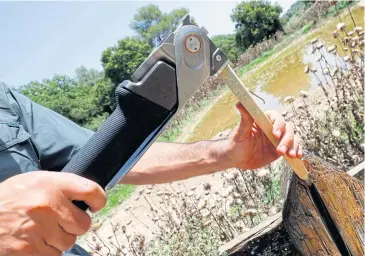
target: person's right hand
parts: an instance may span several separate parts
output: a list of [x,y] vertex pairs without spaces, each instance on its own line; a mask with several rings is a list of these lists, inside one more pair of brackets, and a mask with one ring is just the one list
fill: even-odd
[[62,255],[62,252],[72,247],[76,240],[77,236],[82,235],[87,232],[91,224],[91,219],[88,214],[74,205],[71,200],[85,201],[89,206],[91,212],[95,212],[103,208],[106,203],[106,194],[100,186],[92,181],[70,173],[63,173],[43,171],[35,171],[14,176],[0,183],[0,256],[10,255],[15,256],[25,255],[30,256],[45,256]]

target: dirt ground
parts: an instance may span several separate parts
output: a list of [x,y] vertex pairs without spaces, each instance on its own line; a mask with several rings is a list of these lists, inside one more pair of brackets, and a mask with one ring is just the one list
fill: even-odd
[[[212,193],[222,193],[223,183],[224,178],[221,176],[228,171],[212,174],[192,178],[182,181],[152,186],[138,186],[136,190],[131,196],[112,211],[107,218],[99,219],[94,219],[91,231],[86,235],[80,238],[77,243],[89,251],[89,245],[95,245],[94,237],[98,235],[108,247],[113,248],[113,244],[128,244],[128,240],[133,239],[133,235],[139,234],[143,234],[145,243],[152,239],[157,229],[153,220],[153,214],[150,209],[152,205],[158,208],[164,207],[161,203],[161,197],[168,193],[180,193],[180,191],[187,193],[193,190],[195,194],[204,196],[205,192],[203,186],[206,182],[210,184]],[[308,104],[318,109],[323,105],[324,96],[319,87],[315,90],[311,91],[310,96],[308,100]],[[179,141],[185,141],[190,133],[194,131],[195,125],[199,122],[196,122],[187,128],[183,135],[179,137]],[[209,104],[209,107],[206,108],[198,115],[199,119],[203,118],[213,104]],[[287,111],[284,115],[288,117],[292,115],[290,105],[286,109],[278,110],[283,113]],[[221,138],[228,135],[230,131],[223,131],[212,139]],[[117,225],[121,226],[126,226],[128,231],[124,233],[122,228],[113,231],[113,226]],[[294,103],[296,107],[300,104],[302,104],[301,99],[297,99]],[[101,251],[100,255],[107,255],[108,251]],[[144,196],[148,195],[147,200]],[[118,241],[115,239],[117,237]]]
[[[136,190],[131,196],[112,211],[107,218],[97,219],[93,220],[92,230],[85,236],[80,239],[79,244],[86,249],[95,244],[93,240],[96,234],[111,248],[115,247],[111,244],[128,244],[128,240],[133,239],[136,235],[143,234],[145,244],[152,238],[158,229],[153,219],[153,212],[150,211],[151,205],[155,208],[163,208],[161,197],[167,194],[184,192],[188,194],[194,192],[194,195],[199,195],[203,198],[205,193],[204,184],[209,183],[211,186],[211,194],[218,193],[222,193],[224,190],[223,182],[225,178],[221,175],[228,175],[230,170],[222,172],[200,176],[181,181],[166,184],[162,184],[151,186],[138,186]],[[320,88],[311,91],[307,102],[316,109],[320,109],[323,102],[324,96]],[[230,130],[226,130],[216,135],[213,139],[223,138],[229,136]],[[125,235],[120,228],[113,233],[113,226],[117,225],[120,227],[124,226],[128,229]],[[287,117],[292,115],[290,105],[280,111],[285,112]],[[303,103],[299,97],[293,104],[296,106]],[[108,251],[101,252],[102,255],[107,255]],[[114,238],[117,237],[118,241]]]
[[[222,191],[224,178],[222,176],[223,172],[219,172],[214,174],[199,176],[182,181],[156,185],[152,186],[148,185],[138,186],[135,192],[126,200],[117,207],[110,213],[110,217],[96,220],[92,225],[92,230],[78,242],[83,247],[88,250],[89,248],[88,244],[94,244],[93,240],[94,232],[107,243],[117,243],[113,234],[112,224],[114,225],[126,226],[128,230],[135,230],[135,234],[126,233],[132,237],[138,234],[143,234],[146,243],[152,238],[157,229],[153,220],[153,214],[150,209],[150,205],[158,207],[164,207],[161,203],[161,196],[167,193],[177,193],[194,191],[195,196],[196,194],[204,196],[205,191],[204,190],[203,185],[207,183],[211,184],[211,194],[216,192],[221,193]],[[128,242],[126,235],[119,229],[116,236],[120,244],[127,244]],[[228,130],[220,133],[212,139],[221,138],[228,135],[230,131]],[[103,255],[107,255],[107,251],[102,254]],[[114,246],[110,244],[111,249]],[[230,171],[226,171],[223,173],[227,173]]]

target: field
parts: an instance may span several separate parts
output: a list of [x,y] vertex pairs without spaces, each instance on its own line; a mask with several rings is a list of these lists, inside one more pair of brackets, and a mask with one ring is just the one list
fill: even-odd
[[[245,171],[236,169],[174,183],[155,186],[138,187],[131,197],[116,208],[112,209],[121,200],[125,198],[135,188],[129,187],[120,187],[110,198],[109,206],[100,214],[105,216],[97,218],[90,233],[80,241],[95,255],[217,255],[218,247],[256,225],[266,218],[282,210],[285,189],[281,180],[286,178],[284,162],[280,159],[264,169]],[[363,122],[364,92],[363,88],[364,78],[364,35],[361,25],[338,21],[333,36],[337,43],[325,46],[319,37],[309,43],[319,68],[308,65],[301,71],[316,81],[316,88],[309,92],[302,90],[298,98],[286,97],[282,115],[289,121],[293,122],[305,148],[329,162],[346,170],[364,160],[364,131]],[[190,110],[176,120],[169,131],[164,134],[161,139],[171,141],[180,137],[192,115],[210,106],[209,102],[216,100],[226,90],[219,81],[211,81],[199,92],[206,101],[195,102]],[[295,38],[287,37],[278,43],[270,45],[255,58],[245,65],[237,65],[236,69],[243,75],[286,49]],[[309,33],[310,25],[306,24],[296,35]],[[229,136],[230,130],[226,130],[216,135],[213,139]],[[245,55],[240,60],[245,61]]]

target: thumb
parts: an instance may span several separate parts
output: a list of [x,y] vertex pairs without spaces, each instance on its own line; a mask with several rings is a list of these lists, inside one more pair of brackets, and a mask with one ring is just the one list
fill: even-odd
[[52,174],[57,180],[59,187],[67,199],[71,200],[83,201],[90,207],[90,211],[95,212],[103,208],[107,201],[107,197],[105,191],[96,183],[90,180],[74,174],[70,173],[64,173],[60,172]]
[[240,114],[241,118],[240,117],[240,122],[236,127],[233,132],[233,139],[236,140],[241,140],[247,138],[251,133],[254,120],[244,107],[239,101],[236,105],[236,107]]

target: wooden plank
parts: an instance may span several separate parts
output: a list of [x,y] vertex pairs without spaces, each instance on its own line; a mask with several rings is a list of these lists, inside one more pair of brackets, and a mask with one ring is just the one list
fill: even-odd
[[248,231],[238,236],[224,245],[219,249],[220,254],[224,252],[230,253],[234,251],[234,248],[238,247],[242,247],[248,242],[256,238],[270,230],[276,227],[280,224],[282,220],[282,216],[281,212],[280,212],[268,218],[267,219]]
[[[304,255],[346,255],[345,251],[349,255],[364,255],[364,235],[365,233],[363,224],[364,218],[364,187],[359,180],[332,165],[313,155],[308,155],[303,159],[306,167],[310,172],[311,179],[321,198],[328,211],[329,217],[321,216],[313,202],[308,185],[297,177],[293,177],[283,212],[283,220],[284,226],[296,248]],[[340,236],[331,236],[324,218],[331,218],[334,223],[333,225],[337,228]],[[339,246],[335,246],[341,244],[336,240],[343,240],[344,244]]]
[[259,255],[257,256],[266,255],[278,256],[287,255],[299,255],[297,251],[291,243],[289,239],[289,235],[283,230],[282,219],[282,213],[278,213],[270,217],[263,222],[253,228],[247,232],[239,236],[222,246],[219,250],[219,254],[222,255],[226,254],[234,256],[243,255]]
[[[283,226],[282,219],[282,213],[279,213],[271,217],[270,217],[249,231],[242,234],[219,248],[219,255],[229,255],[233,256],[242,255],[259,255],[257,256],[266,255],[290,255],[295,256],[300,255],[291,241],[288,233]],[[364,176],[364,162],[361,163],[347,172],[350,176],[354,176],[359,179]]]
[[365,161],[362,162],[355,167],[353,168],[349,171],[346,173],[348,174],[355,177],[359,176],[364,173]]

